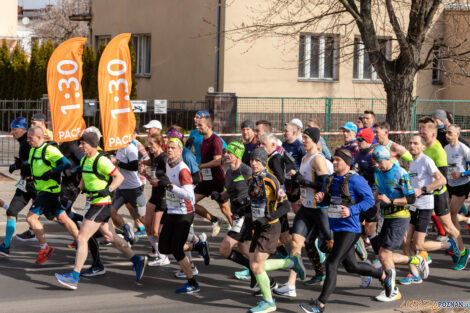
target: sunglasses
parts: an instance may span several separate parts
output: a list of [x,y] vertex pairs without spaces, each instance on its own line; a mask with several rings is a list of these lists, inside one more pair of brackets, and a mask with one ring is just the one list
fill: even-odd
[[357,140],[359,142],[361,142],[365,140],[364,138],[360,137],[358,137]]

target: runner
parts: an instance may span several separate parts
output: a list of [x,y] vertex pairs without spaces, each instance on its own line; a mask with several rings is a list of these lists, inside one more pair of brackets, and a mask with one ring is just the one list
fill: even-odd
[[44,141],[52,141],[53,139],[53,135],[52,131],[47,128],[46,123],[46,118],[45,114],[41,113],[36,113],[32,116],[31,123],[31,127],[38,126],[43,130],[44,134]]
[[384,122],[375,123],[373,127],[373,132],[378,145],[384,146],[390,150],[391,157],[398,162],[398,159],[401,158],[408,162],[412,162],[412,157],[410,153],[406,148],[401,145],[390,140],[389,137],[390,126],[388,122],[384,121]]
[[[8,256],[10,252],[10,246],[13,235],[16,229],[16,222],[18,214],[28,203],[31,200],[35,201],[36,193],[33,179],[28,173],[27,163],[29,158],[29,153],[31,148],[27,140],[27,123],[26,119],[22,117],[18,117],[13,120],[10,125],[11,129],[11,134],[19,143],[19,150],[18,157],[15,157],[15,161],[9,168],[9,173],[12,173],[17,170],[20,170],[20,179],[16,185],[15,193],[6,211],[7,218],[4,241],[2,245],[0,245],[0,255]],[[24,239],[31,239],[35,240],[34,232],[32,236],[31,236],[29,230],[25,235],[31,237]],[[6,206],[5,202],[2,206]]]
[[[72,273],[62,274],[55,273],[55,276],[59,283],[66,288],[74,290],[78,287],[80,272],[86,260],[88,252],[88,243],[90,238],[99,230],[104,236],[108,242],[110,242],[130,260],[133,264],[133,269],[136,273],[136,281],[140,280],[144,273],[147,262],[147,257],[141,257],[135,254],[123,239],[116,234],[110,218],[111,214],[111,193],[123,182],[124,178],[117,168],[108,158],[104,157],[97,149],[99,141],[98,136],[92,132],[82,135],[80,142],[80,148],[85,155],[81,162],[83,171],[80,186],[92,200],[90,207],[86,214],[77,239],[77,250],[74,267]],[[113,179],[110,184],[110,175]]]
[[446,137],[449,143],[444,149],[447,155],[448,168],[447,171],[447,178],[449,193],[451,197],[450,203],[451,217],[454,225],[459,231],[458,242],[459,248],[464,247],[461,251],[461,257],[454,269],[461,270],[466,267],[470,254],[468,250],[464,246],[461,234],[460,233],[459,212],[468,196],[470,189],[470,181],[468,177],[470,171],[467,170],[470,164],[470,148],[459,141],[460,131],[460,127],[455,125],[451,125],[447,128]]
[[358,146],[356,138],[357,130],[357,126],[352,122],[346,122],[340,129],[343,135],[344,140],[344,144],[340,147],[346,149],[350,151],[352,155],[354,161],[358,148]]
[[[442,244],[447,246],[448,251],[450,251],[452,255],[452,259],[454,264],[454,268],[459,265],[460,257],[465,254],[465,248],[463,245],[459,245],[458,239],[460,235],[459,230],[454,225],[451,218],[449,207],[449,194],[445,185],[443,187],[434,191],[434,211],[440,224],[441,224],[450,238]],[[428,117],[423,117],[418,120],[418,131],[425,141],[426,147],[424,154],[431,158],[444,177],[448,177],[447,173],[448,169],[447,156],[445,151],[440,143],[437,139],[437,127],[432,118]],[[426,251],[432,251],[432,249],[427,248]],[[434,249],[438,247],[437,246],[432,248]]]
[[145,128],[148,135],[149,136],[150,136],[155,133],[160,134],[161,134],[162,126],[161,122],[157,120],[151,120],[149,123],[143,126]]
[[[302,142],[306,152],[301,164],[299,172],[295,175],[294,179],[301,187],[301,195],[302,205],[295,217],[292,230],[292,240],[291,255],[300,254],[301,250],[308,235],[314,229],[316,235],[322,236],[329,247],[333,244],[330,231],[326,209],[318,204],[314,197],[317,192],[322,190],[324,180],[329,174],[325,157],[318,151],[318,144],[321,131],[317,128],[307,128],[303,133]],[[285,296],[292,298],[296,297],[295,280],[296,282],[296,273],[291,271],[289,277],[288,282],[273,291],[275,294]],[[303,276],[300,280],[304,280]]]
[[257,148],[258,146],[258,141],[255,135],[255,128],[254,123],[250,120],[245,120],[241,125],[241,133],[243,141],[244,147],[244,152],[242,160],[244,164],[246,164],[249,168],[250,164],[250,156],[253,150]]
[[[363,114],[363,128],[371,128],[373,132],[374,130],[373,124],[374,125],[376,121],[374,112],[370,110],[365,110]],[[374,139],[373,144],[376,144],[377,142],[375,138]]]
[[[417,198],[414,204],[409,206],[411,218],[403,245],[403,250],[406,256],[402,255],[394,254],[394,260],[396,264],[404,264],[409,263],[410,273],[404,278],[400,280],[400,284],[406,285],[420,283],[427,277],[422,277],[416,266],[421,265],[425,270],[426,266],[422,260],[427,263],[428,259],[426,250],[425,239],[432,214],[434,206],[434,199],[432,191],[440,188],[445,185],[446,180],[429,157],[423,154],[426,147],[423,139],[420,135],[416,135],[411,138],[409,147],[413,160],[410,164],[409,175]],[[417,250],[420,251],[419,256],[415,256]],[[426,270],[423,276],[427,276]]]
[[190,172],[187,166],[182,160],[183,143],[177,138],[169,138],[167,146],[167,154],[166,175],[157,176],[158,185],[166,189],[167,215],[159,239],[159,248],[161,253],[168,254],[172,253],[176,260],[179,264],[183,273],[186,274],[188,281],[182,288],[176,290],[176,293],[183,294],[198,293],[200,289],[193,274],[190,261],[184,253],[184,246],[188,236],[190,228],[194,218],[194,211],[195,197]]
[[355,253],[355,244],[360,239],[361,229],[359,218],[360,213],[365,212],[374,205],[374,198],[372,192],[365,179],[349,169],[353,160],[351,152],[346,149],[342,148],[336,150],[333,158],[334,174],[328,177],[324,187],[324,192],[320,192],[315,195],[315,199],[322,202],[322,205],[328,206],[328,217],[331,229],[333,231],[334,243],[332,249],[327,258],[326,263],[326,278],[320,295],[318,299],[313,301],[309,304],[304,303],[299,305],[303,311],[309,313],[323,312],[329,296],[333,293],[336,287],[338,267],[342,263],[348,273],[356,273],[365,276],[372,276],[378,279],[385,279],[385,274],[380,270],[376,269],[369,264],[365,263],[357,263]]
[[377,164],[377,169],[375,173],[375,180],[376,184],[375,199],[380,206],[381,212],[384,217],[384,221],[380,232],[378,236],[379,252],[379,257],[386,275],[384,282],[384,291],[375,299],[382,302],[388,302],[401,299],[401,295],[395,281],[396,274],[393,255],[393,251],[400,248],[402,242],[410,221],[410,213],[405,205],[415,203],[416,197],[408,173],[402,168],[391,160],[390,150],[383,146],[378,145],[373,152],[373,159]]
[[[199,163],[202,175],[202,180],[196,187],[194,191],[196,199],[196,212],[201,216],[212,222],[212,236],[216,237],[220,230],[220,223],[218,218],[209,213],[204,207],[198,204],[203,199],[210,196],[213,191],[222,192],[225,180],[225,176],[221,165],[222,157],[223,144],[220,138],[213,133],[211,117],[200,117],[197,127],[200,134],[203,135],[203,141],[200,147],[201,155],[201,163]],[[222,212],[226,217],[230,225],[232,225],[232,220],[229,206],[227,200],[219,200],[218,203]]]
[[63,170],[70,168],[71,164],[66,157],[64,157],[57,147],[44,141],[44,134],[42,128],[38,126],[34,126],[29,129],[27,135],[27,140],[31,147],[28,161],[33,179],[37,195],[28,213],[26,220],[35,233],[40,245],[40,249],[36,264],[42,264],[52,255],[55,249],[50,247],[46,242],[44,229],[38,218],[43,214],[50,220],[56,218],[76,240],[78,233],[78,229],[74,222],[70,219],[65,211],[61,208],[59,200],[59,195],[61,191],[60,184],[60,175]]
[[258,148],[251,155],[251,167],[253,174],[249,181],[249,193],[251,201],[251,211],[252,215],[254,232],[249,251],[250,253],[250,267],[261,290],[263,298],[261,302],[250,310],[250,312],[272,312],[276,310],[276,306],[270,290],[270,280],[266,272],[283,268],[290,268],[297,272],[303,280],[305,277],[305,270],[299,253],[291,255],[292,257],[285,259],[272,259],[268,260],[269,254],[273,254],[276,250],[281,230],[281,226],[279,222],[279,217],[287,213],[289,206],[284,191],[275,177],[266,171],[266,167],[268,155],[264,149]]
[[[322,153],[326,158],[327,160],[331,161],[332,157],[328,147],[325,140],[321,135],[320,138],[321,145],[317,145],[320,147]],[[320,122],[321,121],[317,118],[310,118],[306,126],[306,128],[316,127],[317,128],[321,130],[322,130]]]
[[[431,116],[434,121],[437,125],[437,140],[441,143],[442,147],[444,147],[449,144],[448,140],[446,136],[447,131],[448,127],[453,123],[450,120],[452,119],[451,115],[448,115],[447,112],[441,109],[437,109]],[[460,135],[459,134],[458,140],[462,143],[468,147],[470,147],[470,144]]]

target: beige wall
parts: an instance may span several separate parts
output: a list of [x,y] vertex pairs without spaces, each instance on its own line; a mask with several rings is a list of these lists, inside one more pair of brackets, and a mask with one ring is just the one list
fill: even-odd
[[18,3],[17,0],[5,0],[0,2],[0,37],[17,37],[17,20],[18,16],[17,11],[17,7]]
[[93,26],[93,36],[102,35],[110,35],[115,36],[120,33],[129,32],[136,34],[151,34],[151,78],[137,78],[138,99],[203,100],[209,86],[213,86],[214,78],[214,51],[215,41],[214,37],[206,35],[215,33],[216,1],[204,0],[199,1],[189,0],[168,1],[164,0],[101,0],[92,2]]

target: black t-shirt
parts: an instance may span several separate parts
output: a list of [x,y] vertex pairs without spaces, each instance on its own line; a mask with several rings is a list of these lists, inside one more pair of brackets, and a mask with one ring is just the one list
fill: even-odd
[[25,177],[29,175],[29,165],[23,165],[28,162],[29,158],[29,155],[31,147],[27,141],[27,133],[24,134],[24,135],[19,138],[18,137],[19,147],[19,158],[22,162],[23,166],[22,164],[20,171],[22,177]]
[[275,176],[278,180],[281,185],[284,185],[285,179],[285,165],[283,159],[283,158],[279,153],[275,152],[274,152],[269,156],[267,166],[268,172]]
[[250,167],[243,163],[242,163],[237,170],[233,171],[229,168],[225,175],[225,187],[229,195],[231,201],[231,205],[232,213],[236,214],[240,214],[242,212],[237,212],[238,208],[236,203],[242,202],[248,198],[248,178],[252,175],[252,171]]
[[[157,172],[157,171],[161,171],[165,172],[166,168],[167,158],[167,156],[165,152],[160,153],[156,158],[153,154],[149,154],[151,159],[151,170]],[[162,198],[165,194],[165,188],[159,186],[155,187],[152,186],[152,193],[157,192],[157,194],[162,196]]]

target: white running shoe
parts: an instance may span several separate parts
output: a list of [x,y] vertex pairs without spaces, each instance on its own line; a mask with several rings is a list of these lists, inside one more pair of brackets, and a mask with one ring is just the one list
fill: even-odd
[[212,237],[216,237],[219,234],[220,230],[220,222],[219,220],[216,222],[212,223]]
[[277,295],[286,297],[290,298],[294,298],[298,295],[296,295],[296,290],[295,286],[289,286],[287,282],[279,287],[273,289],[273,293]]
[[428,261],[423,258],[424,257],[418,256],[418,258],[420,262],[417,266],[418,271],[421,273],[422,279],[427,279],[429,275],[429,267],[427,262]]
[[158,258],[155,260],[148,262],[148,266],[162,266],[170,264],[170,261],[167,255],[163,255],[159,258]]
[[[184,274],[181,270],[177,272],[175,272],[175,277],[180,278],[186,279],[187,277],[185,273]],[[198,271],[196,267],[192,267],[192,271],[194,276],[198,275],[199,272]]]
[[389,302],[401,299],[402,297],[401,293],[399,291],[398,287],[395,287],[395,288],[389,298],[385,294],[385,290],[384,290],[375,298],[377,301],[384,302]]

